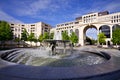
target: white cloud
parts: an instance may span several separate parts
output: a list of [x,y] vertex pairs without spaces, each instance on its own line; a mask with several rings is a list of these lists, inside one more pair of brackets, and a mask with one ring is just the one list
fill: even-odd
[[[56,11],[57,11],[62,8],[62,10],[66,11],[66,8],[71,7],[69,4],[69,1],[67,0],[34,0],[31,2],[25,1],[21,2],[23,1],[17,1],[13,3],[16,5],[16,8],[12,10],[15,11],[16,14],[20,16],[32,16],[30,17],[35,16],[37,16],[38,14],[38,16],[42,14],[42,16],[44,12],[47,13],[45,12],[50,13],[52,13]],[[15,4],[18,3],[18,5]]]
[[21,21],[16,19],[8,14],[4,13],[6,12],[0,11],[0,20],[2,20],[14,23],[24,23]]
[[116,3],[112,2],[113,3],[108,3],[110,4],[106,5],[105,9],[111,11],[112,12],[116,12],[114,11],[119,10],[120,6],[120,3]]
[[[110,12],[116,12],[117,10],[120,11],[119,7],[120,9],[120,1],[118,0],[112,0],[114,1],[109,2],[111,1],[95,1],[92,6],[92,10],[98,12],[99,11],[105,11],[106,10]],[[96,10],[94,10],[94,9],[95,9]]]
[[78,8],[77,12],[73,13],[73,15],[72,16],[76,18],[77,17],[84,15],[91,12],[97,12],[106,11],[106,10],[110,12],[116,12],[120,11],[120,1],[114,1],[114,0],[110,2],[106,1],[93,1],[93,2],[90,7],[91,8],[87,8],[87,9],[84,7]]
[[22,5],[16,9],[16,13],[22,16],[27,16],[30,15],[30,16],[34,15],[32,16],[36,15],[42,10],[46,9],[50,7],[51,0],[36,0],[38,1],[34,1],[28,4],[28,2],[20,2],[19,5]]

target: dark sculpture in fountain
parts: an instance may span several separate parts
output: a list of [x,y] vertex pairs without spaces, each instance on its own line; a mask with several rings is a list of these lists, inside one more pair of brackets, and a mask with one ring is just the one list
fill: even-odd
[[51,47],[52,55],[55,55],[57,53],[56,50],[56,45],[57,47],[59,43],[63,43],[63,53],[66,53],[66,43],[71,41],[67,40],[55,40],[48,39],[44,40],[45,43],[49,43],[51,45],[48,47]]

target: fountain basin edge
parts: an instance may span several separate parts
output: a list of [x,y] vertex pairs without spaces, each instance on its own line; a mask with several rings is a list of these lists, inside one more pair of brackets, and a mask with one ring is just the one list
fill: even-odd
[[[119,57],[115,57],[111,56],[111,58],[107,61],[104,63],[92,65],[75,66],[69,67],[55,67],[43,66],[45,67],[41,66],[31,66],[27,65],[17,64],[3,60],[0,57],[0,76],[1,80],[15,80],[13,79],[22,80],[63,80],[61,79],[66,80],[72,80],[70,79],[77,80],[115,80],[119,78],[120,74],[120,62],[117,61],[120,61],[120,58]],[[0,53],[3,54],[5,53]]]

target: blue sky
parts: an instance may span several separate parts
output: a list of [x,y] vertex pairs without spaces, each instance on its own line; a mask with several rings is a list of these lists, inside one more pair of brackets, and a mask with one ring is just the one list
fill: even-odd
[[[54,26],[57,24],[65,22],[73,21],[75,18],[83,15],[90,12],[98,12],[107,10],[111,13],[118,12],[120,12],[120,0],[0,0],[0,20],[5,20],[10,22],[25,23],[32,23],[41,22],[39,21],[45,22]],[[94,31],[93,32],[94,34]]]

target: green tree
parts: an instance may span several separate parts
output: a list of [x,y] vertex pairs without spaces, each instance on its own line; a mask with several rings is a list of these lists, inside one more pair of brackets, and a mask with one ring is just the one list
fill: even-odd
[[43,34],[39,35],[39,37],[38,39],[41,43],[43,40]]
[[44,32],[43,36],[43,40],[48,39],[49,39],[49,33],[48,32]]
[[[28,39],[27,40],[31,42],[35,40],[36,39],[34,35],[35,34],[31,32],[29,36],[28,34]],[[31,45],[32,47],[32,44]]]
[[63,31],[62,34],[62,40],[69,40],[69,36],[67,31]]
[[10,25],[5,21],[0,21],[0,41],[5,41],[14,39],[13,38],[13,34],[10,28]]
[[112,36],[112,40],[113,44],[117,44],[115,45],[120,44],[120,28],[117,28],[113,30]]
[[24,29],[21,34],[21,40],[27,41],[28,33],[26,29],[24,27]]
[[97,40],[92,39],[91,42],[92,45],[95,45],[97,42]]
[[72,33],[69,38],[72,43],[77,43],[78,42],[78,38],[76,34],[74,33],[76,32],[72,32]]
[[5,41],[12,40],[13,38],[13,34],[9,24],[5,21],[0,21],[0,35],[1,47],[3,47],[4,49],[5,45]]
[[53,35],[51,32],[50,37],[48,32],[44,32],[46,33],[39,35],[38,41],[39,40],[41,42],[46,39],[52,38],[52,34]]
[[98,39],[99,43],[103,45],[105,42],[106,37],[104,33],[99,33],[98,35]]
[[53,39],[54,35],[54,32],[50,33],[50,34],[49,38],[52,39]]
[[34,33],[31,32],[30,35],[29,35],[27,40],[30,41],[34,41],[35,39]]

